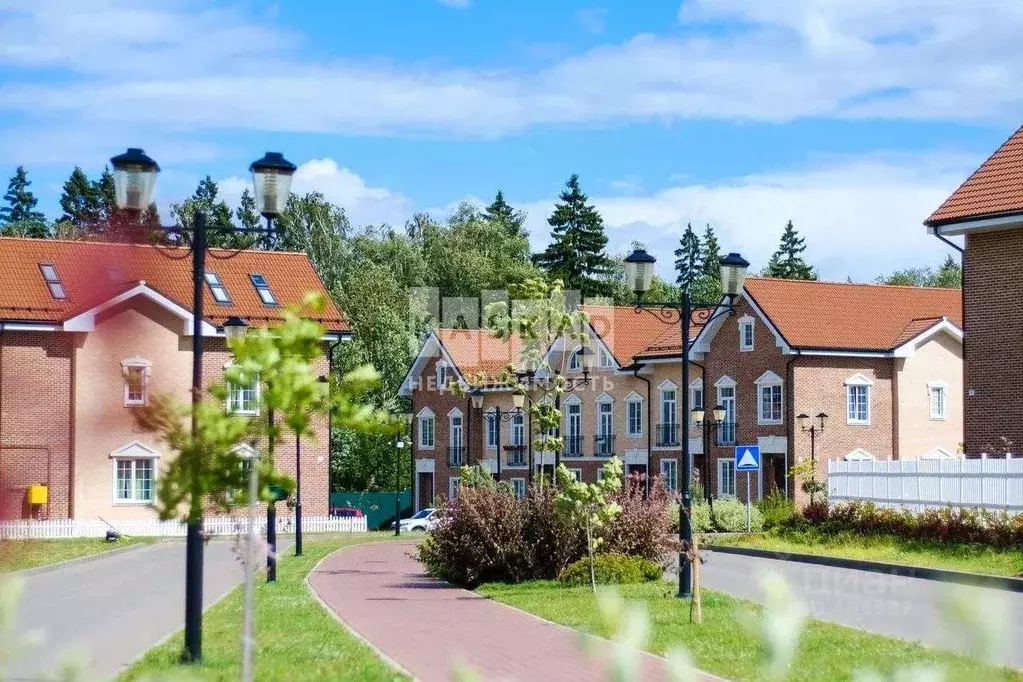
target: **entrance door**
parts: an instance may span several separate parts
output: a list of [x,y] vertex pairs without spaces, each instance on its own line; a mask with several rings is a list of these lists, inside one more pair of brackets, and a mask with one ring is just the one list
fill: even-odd
[[786,490],[786,477],[784,456],[777,455],[772,458],[773,474],[775,489],[785,494]]
[[433,506],[435,493],[434,488],[434,474],[427,472],[419,472],[417,476],[416,503],[416,511]]

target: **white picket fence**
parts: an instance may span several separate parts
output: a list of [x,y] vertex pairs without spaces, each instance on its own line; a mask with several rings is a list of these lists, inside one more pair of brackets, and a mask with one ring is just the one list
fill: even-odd
[[896,461],[832,461],[828,463],[828,488],[830,502],[853,501],[870,501],[877,504],[901,506],[918,511],[928,508],[948,506],[1006,511],[1010,513],[1023,513],[1023,458],[1003,459],[902,460]]
[[[155,519],[123,520],[110,520],[55,519],[51,520],[20,520],[0,522],[0,540],[84,538],[104,537],[108,530],[113,530],[127,536],[166,537],[185,537],[186,525],[177,521],[162,521]],[[357,533],[368,531],[366,517],[350,518],[302,515],[303,533]],[[246,531],[248,522],[244,517],[212,517],[204,519],[204,531],[211,535],[234,535]],[[294,516],[277,516],[276,527],[279,534],[293,533],[295,529]],[[264,514],[258,522],[258,532],[265,535],[266,521]]]

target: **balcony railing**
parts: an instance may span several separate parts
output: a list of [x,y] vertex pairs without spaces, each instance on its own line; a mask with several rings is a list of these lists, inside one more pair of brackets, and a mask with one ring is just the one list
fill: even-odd
[[604,456],[609,457],[615,454],[615,435],[611,434],[604,434],[594,436],[594,451],[596,456]]
[[656,444],[660,447],[671,447],[680,445],[679,434],[679,424],[675,423],[663,423],[656,426]]
[[583,436],[566,436],[564,439],[564,449],[563,456],[568,457],[583,457]]
[[737,441],[736,438],[736,422],[722,422],[717,428],[717,445],[735,445]]
[[505,447],[506,459],[506,464],[509,466],[521,466],[526,464],[526,449],[524,445],[513,445]]
[[448,466],[462,466],[465,462],[465,450],[463,446],[450,446],[448,449]]

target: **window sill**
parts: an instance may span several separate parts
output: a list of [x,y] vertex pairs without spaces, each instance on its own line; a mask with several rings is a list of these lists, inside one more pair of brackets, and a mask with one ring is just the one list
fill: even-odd
[[935,421],[940,422],[947,421],[947,418],[943,416],[939,417],[931,416],[929,421]]
[[124,405],[126,407],[143,407],[147,405],[146,401],[142,401],[140,402],[125,402]]
[[420,445],[419,447],[418,445],[418,450],[423,451],[433,451],[435,450],[435,446],[426,446]]
[[753,347],[745,348],[740,347],[740,352],[753,352],[755,349]]
[[870,426],[872,422],[868,421],[847,421],[847,425],[852,426]]
[[634,439],[634,440],[643,438],[643,434],[641,433],[630,433],[626,436],[630,439]]
[[155,505],[155,501],[144,501],[122,500],[114,500],[112,505],[120,507],[152,507]]
[[784,425],[783,420],[758,420],[757,423],[758,426],[780,426]]

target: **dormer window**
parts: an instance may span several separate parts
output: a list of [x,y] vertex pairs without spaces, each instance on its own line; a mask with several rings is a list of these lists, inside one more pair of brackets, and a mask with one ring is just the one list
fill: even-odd
[[205,272],[205,280],[215,301],[219,304],[230,304],[231,300],[226,291],[218,275],[213,272]]
[[580,371],[582,368],[581,356],[581,352],[578,350],[571,354],[569,361],[569,365],[568,367],[569,371]]
[[448,367],[446,362],[441,361],[436,364],[436,376],[437,386],[438,390],[447,388],[448,380]]
[[263,304],[269,307],[275,307],[279,305],[264,276],[258,273],[250,273],[249,276],[252,283]]
[[45,282],[53,298],[57,300],[67,300],[67,292],[58,275],[54,264],[40,264],[39,267]]
[[602,346],[598,346],[598,367],[602,369],[614,368],[614,360],[611,354]]

